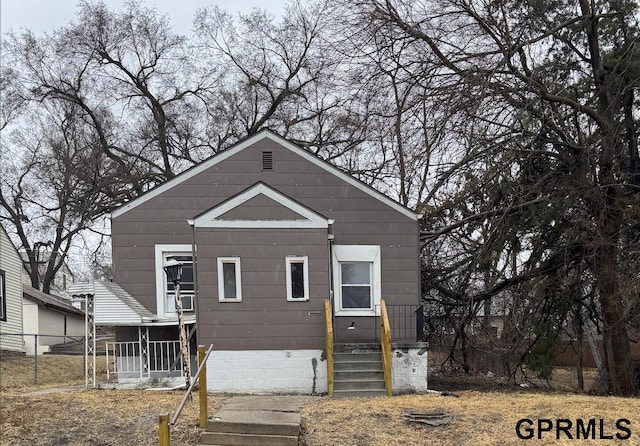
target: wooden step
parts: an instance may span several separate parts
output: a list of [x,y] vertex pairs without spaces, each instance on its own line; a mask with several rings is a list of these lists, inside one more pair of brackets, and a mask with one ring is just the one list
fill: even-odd
[[261,411],[245,411],[244,414],[248,419],[261,420],[258,422],[232,421],[226,420],[208,420],[206,427],[207,432],[228,433],[236,433],[264,435],[297,436],[299,433],[299,418],[298,414],[277,414],[279,418],[290,416],[291,420],[286,422],[269,420],[269,412]]
[[213,445],[236,446],[298,446],[298,436],[266,435],[253,434],[235,433],[209,432],[202,432],[199,445]]

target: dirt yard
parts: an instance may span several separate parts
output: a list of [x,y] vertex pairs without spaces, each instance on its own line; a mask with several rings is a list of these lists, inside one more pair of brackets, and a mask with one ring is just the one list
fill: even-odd
[[[311,398],[303,410],[301,445],[312,446],[345,445],[443,445],[504,446],[525,444],[596,445],[615,444],[640,445],[640,400],[590,396],[571,392],[572,370],[558,369],[555,374],[551,389],[547,383],[532,382],[527,389],[508,381],[481,377],[456,377],[433,375],[431,387],[448,389],[454,396],[431,394],[366,399],[362,398],[334,399],[323,397]],[[0,359],[0,445],[66,445],[125,446],[157,444],[157,422],[159,413],[174,412],[182,396],[181,392],[163,392],[139,390],[79,390],[56,393],[31,393],[59,385],[83,384],[82,363],[80,357],[41,357],[38,385],[33,384],[32,358],[4,358]],[[573,427],[569,431],[575,437],[577,420],[594,420],[596,440],[569,440],[563,431],[558,441],[555,430],[543,433],[541,441],[537,439],[537,429],[531,441],[520,440],[516,433],[517,421],[525,418],[531,419],[535,425],[540,419],[550,419],[555,424],[558,419],[570,420]],[[179,421],[172,431],[172,445],[196,445],[199,437],[197,394],[194,401],[188,403]],[[423,412],[442,411],[451,416],[449,423],[438,428],[405,423],[402,414],[408,410]],[[223,405],[226,395],[209,395],[209,414],[213,415]],[[631,432],[627,440],[599,439],[627,432],[617,428],[616,421],[627,418],[630,424],[620,424]]]

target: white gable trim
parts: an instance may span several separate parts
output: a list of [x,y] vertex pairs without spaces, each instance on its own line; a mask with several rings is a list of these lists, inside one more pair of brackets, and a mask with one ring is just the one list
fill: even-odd
[[264,130],[241,141],[220,153],[198,164],[177,176],[158,186],[136,199],[113,211],[111,217],[115,218],[142,204],[223,161],[233,156],[248,147],[264,139],[269,139],[297,154],[310,162],[387,205],[413,220],[419,220],[419,215],[408,209],[381,193],[334,166],[318,158],[305,150],[268,130]]
[[[262,183],[258,183],[230,199],[198,216],[192,221],[196,228],[328,228],[328,220],[279,192]],[[219,219],[219,217],[245,203],[258,195],[263,195],[304,218],[296,220],[231,220]]]

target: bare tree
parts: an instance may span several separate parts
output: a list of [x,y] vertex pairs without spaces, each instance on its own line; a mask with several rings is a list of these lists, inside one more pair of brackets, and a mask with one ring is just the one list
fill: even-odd
[[[535,270],[541,271],[561,253],[548,244],[555,238],[569,255],[566,259],[586,259],[596,280],[599,309],[601,313],[610,391],[620,395],[632,395],[635,391],[626,324],[634,301],[628,300],[621,289],[620,263],[622,235],[628,209],[637,209],[639,190],[631,179],[636,178],[637,125],[624,110],[629,103],[628,91],[637,88],[638,80],[633,64],[638,58],[635,43],[637,39],[633,3],[617,4],[580,2],[577,8],[570,4],[557,4],[554,9],[544,11],[516,2],[503,3],[456,1],[438,1],[427,7],[422,2],[370,0],[363,5],[370,18],[391,26],[396,36],[420,46],[426,57],[436,57],[442,66],[443,74],[457,80],[461,94],[471,99],[464,115],[480,132],[468,133],[469,148],[485,148],[506,162],[501,175],[517,180],[505,182],[511,189],[495,189],[483,207],[458,216],[459,222],[429,234],[430,238],[497,216],[506,222],[490,232],[504,246],[506,234],[521,240],[538,259]],[[484,171],[498,174],[495,161],[483,156]],[[612,66],[608,57],[616,48],[622,48]],[[466,180],[467,186],[484,187],[487,181],[471,182]],[[545,241],[543,226],[551,230],[552,237]],[[611,29],[626,30],[623,36]],[[558,267],[570,264],[564,260]]]
[[202,9],[195,18],[199,50],[203,60],[213,67],[209,84],[211,88],[206,100],[210,126],[209,135],[220,147],[265,128],[269,128],[292,140],[325,159],[333,160],[349,169],[347,156],[362,140],[367,131],[362,127],[363,116],[359,101],[344,93],[344,87],[347,83],[343,62],[344,56],[337,50],[332,34],[334,17],[327,1],[307,2],[294,1],[288,4],[282,18],[277,20],[265,11],[256,9],[248,14],[239,14],[237,18],[217,8]]
[[56,273],[64,263],[74,240],[80,232],[90,227],[92,220],[108,212],[128,194],[122,187],[114,173],[118,168],[117,163],[109,159],[101,150],[93,127],[87,124],[87,118],[82,109],[76,105],[56,103],[54,107],[32,111],[29,115],[29,127],[17,130],[2,145],[2,174],[0,182],[0,219],[15,232],[27,257],[25,264],[30,276],[32,286],[48,293]]

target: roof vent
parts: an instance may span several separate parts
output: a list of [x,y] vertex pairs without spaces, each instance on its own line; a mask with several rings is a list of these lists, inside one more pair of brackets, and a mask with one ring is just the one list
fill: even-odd
[[270,151],[263,151],[262,154],[262,170],[273,170],[273,153]]

